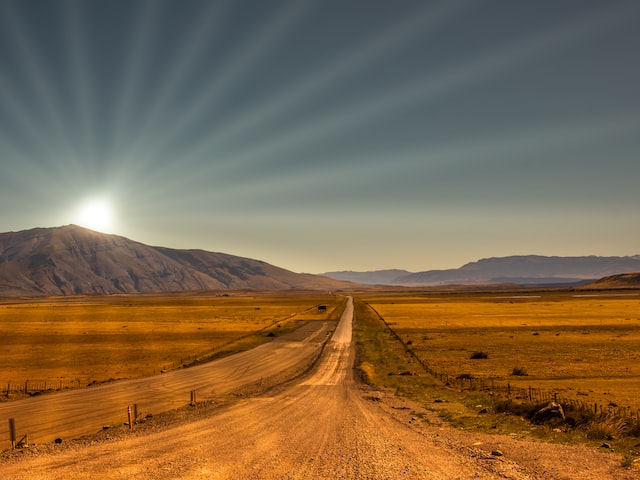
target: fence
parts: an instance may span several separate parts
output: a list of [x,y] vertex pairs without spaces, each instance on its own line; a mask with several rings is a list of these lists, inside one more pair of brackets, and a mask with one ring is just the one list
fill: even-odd
[[394,338],[402,344],[407,354],[411,356],[427,373],[444,383],[462,390],[473,391],[483,391],[506,398],[520,400],[531,403],[545,403],[554,402],[573,407],[585,411],[592,411],[594,414],[619,418],[640,420],[640,410],[612,404],[606,405],[595,403],[589,403],[576,399],[559,396],[557,391],[551,391],[533,387],[522,388],[513,386],[509,383],[490,379],[478,378],[468,375],[452,376],[435,370],[419,357],[372,306],[368,306],[384,324]]
[[567,405],[583,411],[591,411],[596,415],[600,415],[640,420],[640,410],[612,404],[605,405],[597,403],[586,402],[579,399],[564,397],[556,391],[545,390],[529,386],[525,388],[513,386],[509,383],[500,382],[490,379],[462,377],[454,377],[444,374],[433,375],[445,383],[456,387],[461,390],[476,391],[484,391],[492,394],[536,404],[555,402],[563,405]]
[[77,379],[54,379],[50,380],[28,380],[16,382],[14,381],[6,381],[0,384],[0,394],[4,396],[8,396],[11,394],[31,394],[43,392],[77,388],[88,385],[87,380]]

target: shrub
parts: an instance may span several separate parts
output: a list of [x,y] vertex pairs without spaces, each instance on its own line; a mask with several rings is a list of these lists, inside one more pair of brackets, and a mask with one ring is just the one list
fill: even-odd
[[477,352],[473,352],[470,357],[470,359],[486,359],[488,358],[488,354],[486,352],[478,351]]
[[640,420],[638,419],[634,419],[629,421],[629,429],[628,434],[635,437],[640,437]]
[[628,429],[628,425],[625,419],[615,418],[607,418],[597,421],[593,421],[585,426],[585,434],[587,438],[595,440],[610,440],[621,437],[627,433]]
[[526,369],[519,367],[514,367],[511,373],[512,376],[528,376],[528,371],[527,373]]

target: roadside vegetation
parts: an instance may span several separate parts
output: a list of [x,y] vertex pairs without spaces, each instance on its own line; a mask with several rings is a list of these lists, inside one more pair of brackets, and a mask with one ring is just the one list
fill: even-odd
[[[358,344],[359,368],[365,381],[377,386],[394,389],[397,393],[421,402],[453,425],[468,430],[532,436],[560,442],[585,442],[626,453],[625,460],[630,463],[639,455],[640,422],[638,415],[640,392],[640,299],[639,295],[577,297],[571,292],[544,292],[522,295],[481,293],[421,294],[378,294],[356,298],[355,338]],[[534,415],[555,400],[562,405],[564,418],[552,417],[541,421]]]
[[209,360],[216,357],[255,347],[311,321],[332,319],[342,311],[344,298],[312,293],[290,294],[255,296],[244,294],[209,296],[183,294],[174,296],[115,296],[54,299],[0,305],[0,401],[46,390],[57,390],[128,378],[147,376]]

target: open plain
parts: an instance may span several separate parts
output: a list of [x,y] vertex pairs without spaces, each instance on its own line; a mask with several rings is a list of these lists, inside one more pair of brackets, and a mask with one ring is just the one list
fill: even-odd
[[0,306],[0,393],[6,392],[4,399],[18,397],[20,393],[32,393],[39,390],[55,390],[98,384],[109,381],[149,376],[256,346],[310,321],[327,319],[338,302],[333,295],[313,293],[281,294],[236,292],[232,294],[204,295],[183,294],[167,295],[129,295],[61,297],[21,301],[7,301]]
[[[356,351],[352,325],[360,322],[350,299],[330,339],[321,341],[322,348],[312,369],[288,382],[275,381],[256,389],[253,396],[228,397],[216,402],[204,402],[156,417],[130,430],[126,427],[113,428],[78,440],[46,444],[4,454],[0,461],[0,469],[7,478],[22,479],[92,478],[195,479],[312,479],[359,478],[378,479],[467,479],[631,479],[640,478],[640,471],[621,467],[619,456],[594,447],[555,445],[532,441],[524,436],[488,435],[477,432],[463,432],[447,426],[428,407],[397,396],[392,391],[363,385],[354,374]],[[306,336],[294,333],[294,337],[285,342],[289,350],[301,349],[295,344]],[[263,362],[258,354],[249,370],[260,371]],[[241,360],[243,353],[210,362]],[[192,369],[185,369],[176,373],[183,374]],[[17,406],[25,401],[11,402]]]
[[369,296],[364,298],[417,357],[435,371],[452,378],[466,378],[489,384],[540,390],[550,395],[579,401],[597,408],[622,408],[635,416],[640,408],[640,294],[636,291],[546,291],[493,292],[438,294],[412,294]]

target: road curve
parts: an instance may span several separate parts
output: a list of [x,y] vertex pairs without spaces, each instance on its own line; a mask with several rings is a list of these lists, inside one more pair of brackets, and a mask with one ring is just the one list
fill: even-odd
[[104,425],[121,424],[127,420],[127,407],[137,403],[139,415],[156,414],[186,405],[190,400],[190,392],[195,389],[198,400],[212,399],[276,376],[281,381],[303,371],[316,359],[334,326],[336,321],[313,321],[297,330],[251,350],[193,367],[173,371],[155,376],[117,382],[81,389],[42,395],[12,402],[0,403],[0,450],[10,448],[8,428],[8,419],[14,418],[18,437],[27,434],[30,443],[42,443],[52,441],[56,438],[69,439],[98,432]]

